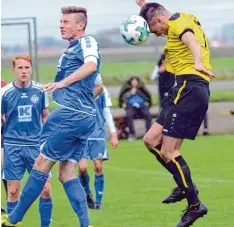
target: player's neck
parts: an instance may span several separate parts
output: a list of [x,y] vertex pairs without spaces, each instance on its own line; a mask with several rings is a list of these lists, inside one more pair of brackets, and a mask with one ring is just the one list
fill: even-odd
[[26,81],[24,82],[18,81],[16,80],[14,84],[15,84],[16,87],[21,88],[28,88],[30,86],[31,82],[30,81]]
[[75,37],[74,37],[70,39],[69,40],[70,43],[73,41],[78,39],[84,36],[85,36],[85,31],[78,31]]

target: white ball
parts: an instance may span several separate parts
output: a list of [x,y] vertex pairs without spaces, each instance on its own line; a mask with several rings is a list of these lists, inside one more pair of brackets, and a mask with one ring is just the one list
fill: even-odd
[[150,30],[148,24],[143,17],[135,15],[132,15],[124,20],[122,24],[121,23],[120,31],[125,42],[132,45],[138,45],[144,43],[148,39],[150,32]]

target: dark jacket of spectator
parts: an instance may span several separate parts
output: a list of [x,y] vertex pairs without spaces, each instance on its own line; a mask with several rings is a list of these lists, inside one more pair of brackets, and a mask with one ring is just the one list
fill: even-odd
[[132,88],[131,83],[132,80],[134,79],[138,80],[138,84],[137,93],[139,93],[143,98],[144,96],[145,101],[145,105],[149,107],[153,106],[152,105],[151,94],[148,90],[144,85],[140,79],[139,77],[132,77],[126,81],[123,85],[120,92],[119,99],[119,107],[122,108],[126,106],[128,101],[128,99],[127,101],[128,95]]

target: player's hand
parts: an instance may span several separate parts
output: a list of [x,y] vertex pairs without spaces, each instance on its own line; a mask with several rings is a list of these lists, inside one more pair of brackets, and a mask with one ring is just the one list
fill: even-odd
[[110,142],[113,149],[117,148],[118,144],[118,137],[116,132],[115,132],[111,134]]
[[139,7],[143,7],[145,5],[146,1],[144,0],[135,0],[137,4]]
[[212,79],[215,78],[215,74],[210,71],[206,69],[200,64],[195,64],[194,68],[196,68],[194,69],[206,75]]
[[64,84],[61,82],[52,82],[54,83],[50,83],[42,85],[41,86],[41,87],[44,92],[53,93],[55,90],[60,89],[64,87]]

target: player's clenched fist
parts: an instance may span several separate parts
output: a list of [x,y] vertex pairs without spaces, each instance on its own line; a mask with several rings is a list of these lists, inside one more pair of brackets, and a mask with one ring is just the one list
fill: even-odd
[[135,0],[138,6],[143,7],[143,5],[147,2],[144,0]]

